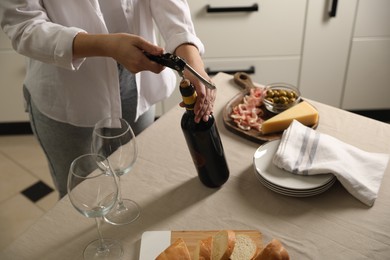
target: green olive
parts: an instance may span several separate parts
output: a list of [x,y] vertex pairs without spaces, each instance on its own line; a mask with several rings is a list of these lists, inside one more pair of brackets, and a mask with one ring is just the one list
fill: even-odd
[[274,97],[274,93],[273,90],[269,89],[268,89],[266,93],[266,97],[270,97],[270,98]]
[[288,104],[289,103],[289,99],[285,96],[281,96],[280,99],[280,104]]
[[279,97],[280,95],[280,94],[279,90],[275,89],[277,90],[273,90],[274,96],[275,97]]
[[286,97],[288,95],[286,90],[280,90],[279,92],[280,96]]
[[296,102],[298,96],[296,92],[296,91],[285,89],[279,89],[275,88],[277,89],[267,89],[265,93],[265,98],[268,102],[279,105],[287,105]]

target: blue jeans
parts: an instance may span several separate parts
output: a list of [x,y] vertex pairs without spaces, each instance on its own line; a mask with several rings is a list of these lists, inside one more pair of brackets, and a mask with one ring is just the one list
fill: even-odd
[[[79,127],[51,119],[40,112],[36,107],[27,89],[24,87],[24,94],[30,119],[32,130],[44,152],[48,161],[50,173],[61,198],[67,194],[67,178],[70,165],[73,160],[79,156],[91,152],[91,144],[93,127]],[[137,94],[134,76],[126,70],[124,70],[122,66],[118,65],[120,78],[122,109],[122,117],[130,123],[136,135],[153,123],[155,114],[154,107],[144,114],[134,123],[137,103]]]

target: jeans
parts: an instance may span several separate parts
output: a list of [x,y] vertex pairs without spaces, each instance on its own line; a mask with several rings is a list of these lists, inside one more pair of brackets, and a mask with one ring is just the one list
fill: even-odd
[[[69,168],[72,161],[79,156],[91,152],[91,144],[93,127],[80,127],[54,120],[46,116],[39,111],[35,105],[26,87],[24,87],[24,94],[30,119],[32,130],[44,152],[48,161],[50,173],[61,198],[67,194],[67,180]],[[136,135],[153,123],[155,111],[153,106],[149,111],[145,113],[134,123],[137,103],[137,96],[136,85],[134,76],[118,64],[118,69],[120,78],[122,109],[122,117],[130,123]]]

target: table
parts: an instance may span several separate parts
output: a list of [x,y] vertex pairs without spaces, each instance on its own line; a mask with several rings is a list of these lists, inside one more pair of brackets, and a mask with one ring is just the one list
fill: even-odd
[[[183,109],[179,107],[174,108],[159,119],[149,128],[138,136],[139,150],[139,157],[131,173],[122,177],[123,193],[125,197],[130,197],[139,203],[142,209],[141,218],[133,224],[122,226],[103,225],[103,233],[105,237],[113,237],[121,240],[125,250],[123,259],[138,259],[142,233],[146,231],[169,230],[218,230],[225,229],[248,230],[258,230],[263,232],[265,244],[272,238],[279,238],[288,250],[292,259],[389,259],[390,253],[390,166],[387,167],[378,197],[373,207],[367,207],[352,196],[338,183],[322,194],[306,198],[297,198],[280,195],[264,187],[255,177],[253,167],[253,154],[260,144],[245,139],[231,132],[224,127],[222,120],[222,111],[226,103],[241,90],[234,84],[230,75],[220,73],[213,79],[219,89],[215,106],[215,114],[230,170],[230,179],[221,189],[212,189],[204,187],[199,181],[180,127],[180,121]],[[94,221],[84,217],[76,211],[66,196],[43,216],[29,229],[0,254],[0,259],[81,259],[84,246],[90,241],[98,238]],[[328,134],[367,151],[374,152],[390,153],[390,125],[316,102],[310,101],[318,110],[320,115],[319,132]]]

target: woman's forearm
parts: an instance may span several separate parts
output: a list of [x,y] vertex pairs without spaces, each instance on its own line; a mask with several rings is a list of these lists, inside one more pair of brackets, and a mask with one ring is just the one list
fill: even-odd
[[111,57],[124,66],[132,73],[136,73],[141,71],[148,70],[157,73],[161,72],[163,66],[149,60],[144,54],[145,51],[155,55],[160,55],[164,52],[161,47],[154,45],[138,36],[124,33],[108,34],[96,34],[78,33],[74,39],[73,44],[73,59],[92,57]]
[[96,34],[78,33],[75,37],[73,43],[73,58],[75,59],[89,57],[100,56],[107,57],[111,57],[110,52],[111,48],[110,47],[113,35],[103,34]]

